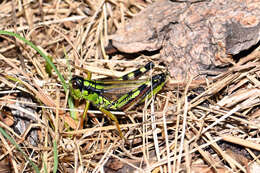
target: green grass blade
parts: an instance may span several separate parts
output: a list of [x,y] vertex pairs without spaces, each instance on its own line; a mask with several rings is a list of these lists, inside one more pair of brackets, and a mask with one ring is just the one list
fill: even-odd
[[[77,119],[77,115],[75,110],[73,109],[75,108],[73,100],[71,96],[69,96],[68,101],[69,108],[71,109],[70,114],[70,115],[73,119]],[[71,66],[69,62],[69,60],[67,54],[65,50],[65,47],[64,49],[64,54],[66,59],[66,63],[68,68],[69,74],[69,79],[73,78],[72,77],[71,70]]]
[[58,169],[58,155],[57,144],[56,140],[54,140],[53,145],[54,159],[54,166],[53,173],[56,173]]
[[30,46],[40,54],[45,60],[49,65],[50,67],[54,69],[55,73],[56,72],[58,76],[61,81],[63,87],[65,91],[66,93],[68,89],[68,88],[65,81],[63,77],[56,67],[52,62],[50,58],[46,55],[36,46],[31,42],[27,40],[23,37],[18,34],[11,32],[0,30],[0,34],[5,35],[13,36],[21,40],[25,43]]
[[[50,78],[52,74],[52,68],[49,63],[46,63],[45,66],[45,70],[48,74]],[[54,59],[50,56],[48,56],[51,61]]]
[[26,159],[32,166],[35,171],[35,172],[40,173],[39,169],[30,159],[23,151],[13,138],[8,135],[3,128],[0,127],[0,133],[16,147],[16,149],[18,149]]

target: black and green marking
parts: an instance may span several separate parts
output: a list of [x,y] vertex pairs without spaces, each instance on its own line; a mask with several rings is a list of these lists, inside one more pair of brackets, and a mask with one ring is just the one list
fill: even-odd
[[71,94],[75,99],[80,100],[84,99],[89,101],[110,118],[115,122],[120,135],[123,138],[122,132],[121,132],[117,118],[110,112],[107,110],[128,110],[137,104],[143,102],[147,97],[149,98],[157,93],[161,90],[164,85],[166,81],[166,74],[164,73],[158,74],[151,77],[153,78],[146,80],[136,80],[142,75],[154,67],[154,63],[150,62],[143,67],[125,75],[120,78],[116,80],[95,80],[85,79],[79,76],[74,76],[70,81],[70,90]]

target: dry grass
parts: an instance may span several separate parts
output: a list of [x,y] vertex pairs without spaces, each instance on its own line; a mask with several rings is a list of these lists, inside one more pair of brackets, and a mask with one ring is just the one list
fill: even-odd
[[[260,113],[259,109],[260,97],[259,82],[260,66],[260,48],[256,50],[233,66],[226,72],[212,79],[201,81],[189,79],[185,82],[169,80],[164,90],[159,94],[151,105],[146,104],[128,112],[123,117],[121,112],[114,113],[120,117],[121,126],[127,141],[121,140],[114,125],[101,118],[94,118],[93,114],[98,115],[94,112],[89,113],[92,122],[83,129],[79,129],[79,122],[70,117],[67,105],[68,94],[64,92],[56,73],[50,77],[45,70],[45,60],[28,46],[16,39],[1,35],[0,49],[0,127],[16,141],[31,160],[38,166],[41,171],[52,172],[54,168],[54,149],[53,142],[57,140],[58,164],[58,172],[115,172],[121,169],[122,172],[132,172],[136,170],[140,172],[179,172],[183,170],[189,172],[253,172],[260,165],[259,156],[260,144],[259,131]],[[77,67],[91,71],[94,78],[106,76],[118,77],[144,64],[150,59],[157,63],[158,56],[149,57],[145,56],[129,59],[119,54],[107,57],[104,47],[108,41],[108,35],[112,33],[129,18],[147,5],[141,0],[126,1],[101,0],[91,1],[14,1],[2,1],[0,12],[0,29],[15,32],[30,40],[44,52],[53,57],[53,62],[67,80],[70,75],[70,67],[73,74],[83,75],[83,71]],[[4,171],[21,172],[34,172],[33,168],[19,151],[0,133],[0,166]],[[80,116],[85,105],[83,104],[78,107]],[[11,80],[7,76],[13,76],[17,81]]]

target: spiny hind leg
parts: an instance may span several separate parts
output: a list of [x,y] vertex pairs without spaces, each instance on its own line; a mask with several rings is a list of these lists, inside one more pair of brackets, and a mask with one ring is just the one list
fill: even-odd
[[153,76],[152,79],[145,82],[138,87],[126,94],[122,96],[118,99],[114,105],[116,105],[117,106],[113,109],[124,110],[126,110],[131,109],[134,105],[144,101],[146,97],[151,98],[152,95],[156,95],[162,88],[164,85],[166,81],[166,75],[165,73],[161,73]]
[[119,80],[132,80],[137,79],[145,73],[150,70],[154,67],[154,63],[152,62],[147,63],[145,66],[144,66],[140,68],[125,75],[119,78]]

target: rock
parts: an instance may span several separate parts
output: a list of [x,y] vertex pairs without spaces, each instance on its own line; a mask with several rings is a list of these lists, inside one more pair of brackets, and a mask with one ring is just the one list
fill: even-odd
[[223,67],[227,67],[233,61],[229,57],[240,53],[247,50],[253,46],[259,43],[260,37],[260,0],[233,0],[227,1],[223,0],[178,2],[173,2],[166,0],[159,0],[149,6],[134,17],[124,26],[118,29],[116,33],[110,37],[113,46],[122,52],[129,53],[134,53],[146,50],[151,51],[160,50],[161,61],[167,64],[171,76],[181,80],[186,79],[188,76],[207,75],[213,74]]

